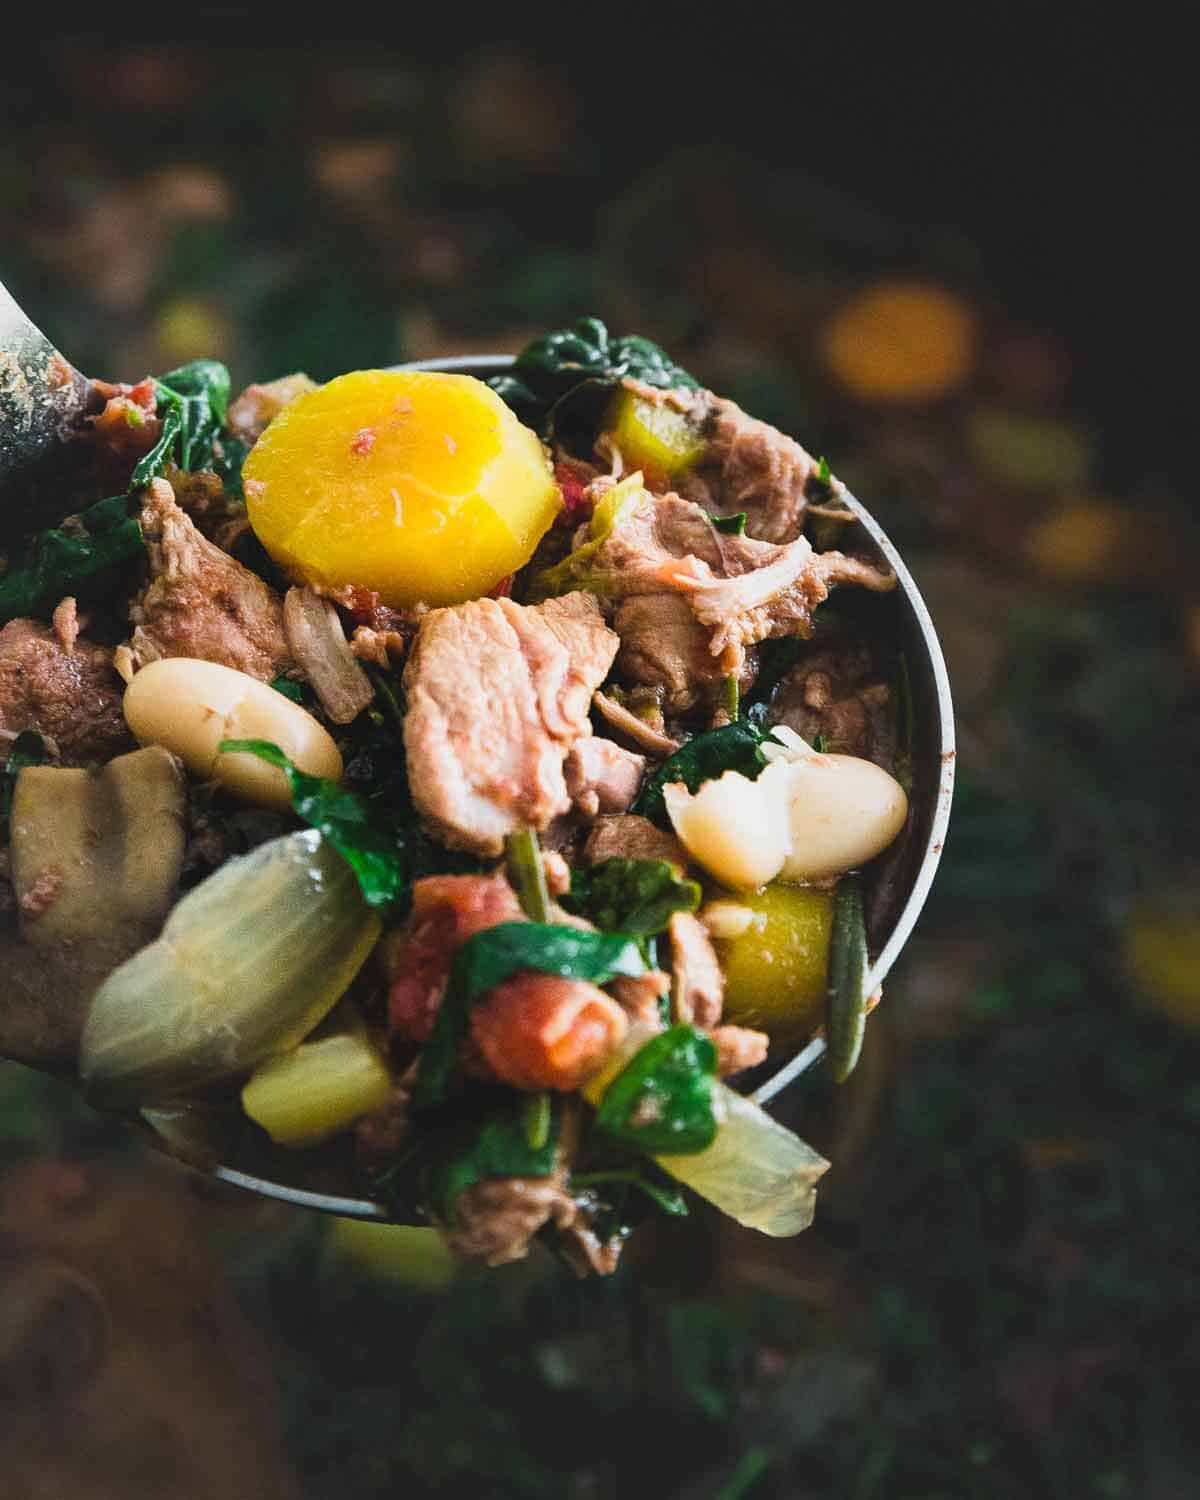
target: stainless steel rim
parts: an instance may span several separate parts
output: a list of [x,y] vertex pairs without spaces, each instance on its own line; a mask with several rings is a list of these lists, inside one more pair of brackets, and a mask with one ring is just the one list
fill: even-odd
[[[952,697],[942,651],[931,617],[912,575],[879,524],[856,498],[847,493],[846,500],[898,578],[900,594],[910,609],[933,677],[937,722],[933,727],[933,740],[940,750],[940,771],[933,817],[910,893],[885,943],[868,974],[868,993],[878,990],[908,940],[928,896],[945,841],[952,801],[956,759]],[[387,1211],[372,1200],[311,1192],[221,1165],[211,1175],[237,1187],[296,1206],[351,1218],[388,1221]],[[749,1096],[757,1103],[766,1103],[818,1061],[825,1051],[825,1038],[818,1034]],[[398,370],[432,370],[493,375],[513,365],[512,354],[485,354],[406,362],[392,367]]]

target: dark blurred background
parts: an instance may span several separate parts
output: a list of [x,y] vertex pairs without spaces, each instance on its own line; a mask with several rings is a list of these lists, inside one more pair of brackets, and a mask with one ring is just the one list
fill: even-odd
[[374,37],[220,6],[12,46],[0,62],[0,279],[87,372],[130,381],[203,353],[225,359],[237,383],[303,368],[314,376],[446,352],[515,349],[534,333],[587,312],[662,340],[686,367],[827,456],[903,548],[942,633],[959,707],[959,795],[939,882],[850,1083],[835,1092],[818,1073],[793,1086],[779,1112],[833,1157],[815,1227],[795,1242],[769,1242],[703,1215],[639,1241],[611,1284],[574,1284],[550,1260],[462,1275],[418,1234],[318,1220],[215,1190],[177,1172],[85,1110],[61,1084],[0,1064],[0,1460],[13,1496],[424,1496],[946,1499],[1184,1500],[1200,1485],[1193,1398],[1200,1376],[1200,891],[1194,775],[1200,738],[1200,593],[1192,449],[1195,106],[1184,37],[1152,14],[976,7],[955,29],[911,13],[608,5],[569,34],[561,8],[482,22],[407,16]]

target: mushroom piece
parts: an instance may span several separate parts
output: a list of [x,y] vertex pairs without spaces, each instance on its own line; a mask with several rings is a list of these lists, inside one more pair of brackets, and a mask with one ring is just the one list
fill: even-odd
[[43,766],[25,768],[17,780],[10,819],[12,879],[17,923],[0,928],[0,968],[5,980],[0,998],[0,1055],[42,1067],[67,1066],[73,1061],[90,995],[109,973],[157,935],[175,894],[184,855],[186,800],[184,777],[172,755],[153,746],[116,758],[99,771]]

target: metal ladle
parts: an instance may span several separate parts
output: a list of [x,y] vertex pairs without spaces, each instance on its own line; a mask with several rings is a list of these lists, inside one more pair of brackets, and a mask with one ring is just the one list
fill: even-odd
[[[873,960],[866,981],[868,994],[879,989],[912,932],[931,887],[948,827],[955,770],[954,726],[950,688],[940,643],[927,609],[912,576],[875,518],[849,493],[844,500],[859,522],[855,550],[893,570],[899,587],[884,598],[891,644],[905,658],[912,704],[912,791],[908,826],[899,841],[876,862],[868,889],[867,922]],[[5,538],[5,518],[22,533],[61,516],[45,514],[55,473],[61,473],[65,435],[82,410],[87,381],[49,344],[0,284],[0,542]],[[321,1167],[311,1172],[302,1154],[264,1148],[258,1133],[244,1131],[236,1149],[210,1170],[213,1177],[265,1197],[324,1212],[363,1219],[387,1220],[387,1211],[376,1201],[332,1192]],[[750,1078],[752,1099],[764,1105],[820,1059],[826,1046],[819,1032],[781,1064]],[[514,356],[497,354],[414,361],[393,368],[467,373],[483,379],[510,368]]]

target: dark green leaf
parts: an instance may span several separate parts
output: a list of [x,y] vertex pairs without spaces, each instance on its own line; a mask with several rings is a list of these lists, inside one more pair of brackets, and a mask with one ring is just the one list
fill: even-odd
[[227,461],[221,449],[221,430],[227,414],[230,392],[230,378],[227,368],[216,360],[195,360],[170,372],[155,381],[157,413],[162,422],[162,433],[154,446],[139,462],[131,475],[130,489],[137,490],[162,473],[172,459],[185,471],[216,467]]
[[868,957],[861,884],[857,876],[847,875],[839,881],[835,897],[830,950],[826,1016],[826,1045],[832,1077],[836,1083],[844,1082],[856,1066],[864,1038],[868,998],[865,987]]
[[426,1193],[427,1206],[440,1220],[454,1222],[456,1198],[466,1189],[482,1180],[515,1177],[544,1177],[551,1174],[556,1166],[562,1110],[548,1095],[535,1096],[546,1100],[545,1127],[539,1142],[532,1143],[527,1129],[526,1102],[520,1095],[496,1092],[494,1102],[489,1095],[488,1113],[458,1126],[437,1143],[437,1156],[428,1173]]
[[691,1025],[675,1025],[647,1042],[608,1086],[597,1110],[596,1125],[610,1136],[649,1154],[692,1154],[703,1150],[713,1143],[717,1130],[712,1093],[716,1072],[716,1049],[710,1037]]
[[770,736],[770,731],[746,719],[740,719],[730,724],[699,734],[669,757],[648,782],[632,809],[664,829],[670,826],[663,798],[663,787],[672,782],[683,782],[693,793],[705,781],[720,776],[725,770],[733,770],[755,779],[767,763],[761,752],[761,746]]
[[375,908],[393,905],[406,892],[413,876],[396,831],[374,821],[367,801],[332,781],[300,771],[275,744],[261,740],[222,741],[220,753],[249,753],[283,770],[291,786],[293,806],[298,816],[321,833],[353,869],[366,902]]
[[802,657],[809,644],[805,639],[797,637],[779,637],[763,642],[759,648],[759,664],[755,682],[743,701],[747,709],[761,709],[765,712],[781,680]]
[[277,676],[269,685],[275,690],[294,703],[303,704],[305,697],[303,684],[285,676]]
[[680,878],[678,871],[667,861],[616,857],[606,860],[590,868],[572,869],[570,891],[562,899],[563,905],[575,914],[586,917],[603,931],[627,933],[639,937],[653,936],[664,931],[671,915],[678,911],[694,912],[700,904],[701,888],[697,882]]
[[744,536],[746,530],[747,514],[745,511],[724,516],[712,517],[712,524],[718,532],[736,536]]
[[11,744],[4,766],[0,771],[0,829],[6,824],[10,812],[17,776],[26,767],[41,764],[45,758],[45,744],[40,734],[30,729],[21,732]]
[[529,922],[503,923],[473,935],[455,953],[443,1002],[438,1011],[432,1034],[421,1053],[413,1099],[415,1108],[432,1108],[444,1102],[457,1065],[459,1050],[468,1033],[470,1009],[484,994],[518,972],[529,971],[554,974],[602,985],[618,975],[637,977],[648,970],[635,939],[624,935],[591,932],[558,925]]
[[573,1174],[571,1178],[571,1190],[585,1190],[606,1189],[617,1184],[625,1184],[633,1187],[645,1195],[664,1212],[672,1216],[688,1216],[688,1208],[682,1194],[679,1190],[652,1180],[640,1166],[636,1167]]
[[672,361],[653,341],[634,334],[611,340],[605,324],[596,317],[581,318],[569,328],[552,331],[529,343],[518,356],[510,372],[490,379],[489,383],[525,422],[540,428],[551,408],[570,390],[590,379],[615,384],[627,376],[657,388],[696,387],[696,379]]
[[99,501],[81,513],[72,529],[54,528],[38,534],[23,557],[18,558],[0,580],[0,625],[16,618],[39,615],[68,595],[86,597],[111,580],[117,570],[145,552],[139,520],[129,515],[130,502],[125,495]]

